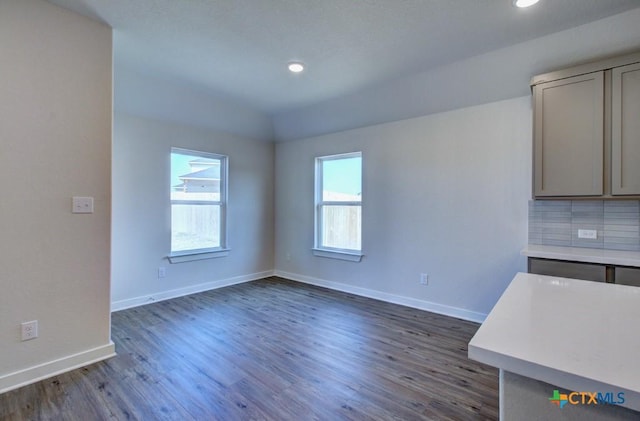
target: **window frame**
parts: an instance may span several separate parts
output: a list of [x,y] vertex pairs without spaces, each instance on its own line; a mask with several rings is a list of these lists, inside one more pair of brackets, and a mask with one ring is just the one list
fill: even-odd
[[[220,161],[220,195],[219,200],[215,201],[197,200],[171,199],[171,190],[169,191],[170,215],[170,232],[173,236],[173,205],[198,205],[219,206],[220,212],[219,231],[220,245],[216,247],[203,248],[173,251],[171,241],[170,242],[170,252],[168,256],[170,263],[178,263],[211,258],[223,257],[229,255],[229,249],[227,246],[227,219],[228,197],[228,178],[229,156],[221,154],[203,151],[194,150],[178,147],[171,147],[170,154],[181,154],[210,159],[215,159]],[[169,163],[170,173],[172,173],[171,162]],[[171,188],[171,181],[169,185]]]
[[[364,255],[362,251],[362,214],[363,204],[362,195],[360,201],[325,201],[323,197],[323,163],[329,161],[353,158],[360,158],[363,165],[363,155],[361,151],[315,157],[315,195],[314,218],[314,246],[311,250],[315,256],[324,257],[356,262],[360,262]],[[360,237],[360,249],[351,249],[328,247],[321,244],[324,225],[322,209],[327,206],[360,206],[360,220],[361,228]],[[361,186],[363,183],[363,176],[361,167],[360,178]]]

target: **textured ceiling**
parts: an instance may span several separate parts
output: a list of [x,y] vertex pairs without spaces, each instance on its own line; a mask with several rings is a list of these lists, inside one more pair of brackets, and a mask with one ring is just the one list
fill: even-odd
[[[517,9],[511,5],[511,0],[48,0],[54,3],[105,22],[114,28],[115,73],[121,67],[169,80],[175,79],[220,98],[229,99],[269,114],[295,109],[362,90],[398,78],[596,20],[640,6],[639,0],[543,0],[531,9]],[[285,65],[294,59],[305,62],[308,70],[298,75],[289,74]]]

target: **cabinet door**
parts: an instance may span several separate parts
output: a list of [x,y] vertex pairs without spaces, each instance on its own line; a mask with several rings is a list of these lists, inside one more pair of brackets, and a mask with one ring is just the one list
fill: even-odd
[[587,263],[581,263],[543,259],[533,258],[529,258],[529,273],[552,276],[579,279],[600,282],[606,282],[606,267],[602,265]]
[[622,267],[615,267],[615,283],[625,285],[636,286],[640,287],[640,269],[636,268]]
[[604,113],[604,72],[597,72],[535,85],[534,90],[534,192],[535,196],[599,196],[603,194]]
[[612,195],[640,195],[640,63],[612,69]]

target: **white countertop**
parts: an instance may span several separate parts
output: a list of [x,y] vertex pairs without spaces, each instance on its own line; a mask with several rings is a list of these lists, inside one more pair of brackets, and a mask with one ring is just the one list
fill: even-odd
[[574,391],[605,392],[624,392],[626,400],[624,406],[640,412],[640,288],[531,274],[518,273],[501,297],[468,345],[469,358],[486,364]]
[[572,247],[549,246],[543,245],[527,245],[521,252],[523,256],[551,259],[614,265],[640,267],[640,252],[630,251],[623,251],[599,249]]

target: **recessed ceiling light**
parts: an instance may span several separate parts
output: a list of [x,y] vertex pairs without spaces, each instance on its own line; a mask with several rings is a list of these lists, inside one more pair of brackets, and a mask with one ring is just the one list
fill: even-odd
[[303,71],[304,70],[304,66],[302,63],[298,62],[292,62],[288,64],[288,69],[293,73],[299,73]]
[[513,0],[513,5],[520,8],[524,8],[529,7],[537,3],[540,0]]

